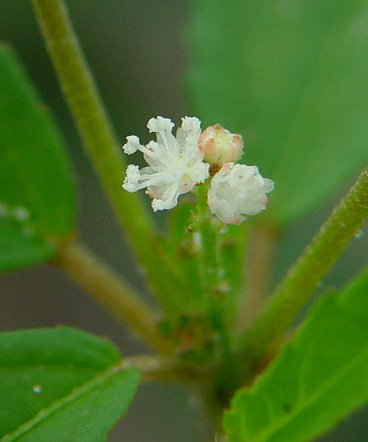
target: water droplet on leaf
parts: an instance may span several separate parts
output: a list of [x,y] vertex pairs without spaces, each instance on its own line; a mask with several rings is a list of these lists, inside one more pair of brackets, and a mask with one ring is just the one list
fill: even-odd
[[42,387],[38,384],[37,384],[33,386],[32,390],[34,394],[40,394],[42,391]]

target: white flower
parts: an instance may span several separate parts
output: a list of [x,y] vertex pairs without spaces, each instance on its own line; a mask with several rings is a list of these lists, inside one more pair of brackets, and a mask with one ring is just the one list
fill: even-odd
[[148,120],[148,130],[157,134],[157,142],[151,141],[145,146],[140,144],[137,136],[127,136],[127,142],[123,147],[125,153],[132,154],[138,150],[143,153],[148,166],[141,169],[134,165],[129,165],[127,168],[123,188],[131,193],[147,187],[146,193],[152,198],[152,207],[154,211],[174,208],[179,196],[192,190],[195,185],[204,181],[209,175],[209,165],[203,162],[203,155],[198,146],[198,139],[201,132],[199,119],[192,117],[182,117],[182,126],[177,130],[176,139],[172,133],[173,124],[170,119],[159,117]]
[[199,139],[199,146],[203,153],[205,161],[213,165],[221,166],[227,163],[236,161],[242,156],[244,145],[241,135],[231,133],[220,125],[216,124],[205,129],[202,133]]
[[239,224],[245,219],[245,215],[256,215],[267,207],[268,200],[266,194],[274,189],[274,182],[261,176],[256,166],[249,166],[231,163],[226,163],[212,179],[208,195],[208,204],[212,213],[225,223],[232,224]]

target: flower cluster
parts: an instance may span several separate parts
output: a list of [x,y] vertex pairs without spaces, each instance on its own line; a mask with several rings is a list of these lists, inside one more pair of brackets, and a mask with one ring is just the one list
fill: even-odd
[[151,141],[145,146],[140,144],[137,136],[127,136],[127,142],[123,147],[125,153],[132,154],[138,150],[142,152],[148,166],[141,169],[134,165],[129,165],[127,169],[123,188],[131,193],[143,188],[147,188],[147,193],[152,199],[152,207],[154,211],[174,208],[177,203],[178,198],[181,194],[189,192],[193,189],[195,185],[203,182],[209,177],[209,165],[203,162],[203,155],[198,148],[198,139],[200,135],[200,121],[196,118],[186,117],[182,119],[182,125],[178,130],[175,138],[172,133],[173,123],[168,119],[159,117],[150,119],[147,126],[149,131],[157,134],[157,142]]
[[274,183],[270,179],[264,178],[260,175],[257,167],[234,163],[242,156],[243,148],[243,141],[240,135],[231,133],[218,124],[210,127],[201,132],[199,119],[192,117],[184,117],[175,137],[172,133],[174,125],[169,119],[158,117],[149,120],[147,127],[151,133],[156,133],[157,141],[151,141],[145,146],[140,144],[139,138],[135,136],[127,136],[127,142],[123,147],[125,153],[130,154],[141,151],[148,166],[141,169],[134,164],[127,167],[123,188],[129,192],[133,192],[145,188],[152,201],[151,205],[154,211],[174,208],[180,195],[192,191],[194,187],[209,178],[211,179],[208,194],[208,204],[211,212],[225,223],[237,224],[243,221],[246,215],[253,215],[257,214],[266,208],[268,201],[266,194],[273,189]]

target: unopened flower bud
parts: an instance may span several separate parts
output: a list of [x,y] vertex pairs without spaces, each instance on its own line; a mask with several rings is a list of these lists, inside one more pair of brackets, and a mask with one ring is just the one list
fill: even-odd
[[202,132],[199,139],[199,146],[204,156],[205,161],[210,164],[221,166],[230,162],[235,162],[242,156],[244,144],[241,135],[231,133],[220,125],[218,124],[209,127]]

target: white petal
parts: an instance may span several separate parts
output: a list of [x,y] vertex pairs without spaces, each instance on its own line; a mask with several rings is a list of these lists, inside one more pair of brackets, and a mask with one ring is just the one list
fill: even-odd
[[200,131],[200,127],[201,123],[199,119],[195,117],[187,117],[187,116],[182,118],[182,123],[181,127],[186,131],[193,131],[197,132]]
[[173,127],[174,127],[174,123],[169,119],[158,116],[157,118],[151,118],[148,123],[147,127],[151,133],[153,132],[157,133],[163,131],[167,131],[171,132]]
[[139,189],[139,181],[141,177],[138,166],[134,165],[128,165],[127,169],[126,170],[126,176],[123,184],[123,188],[129,192],[134,192]]
[[161,210],[165,210],[170,209],[176,206],[179,195],[178,184],[174,183],[169,186],[161,186],[161,188],[155,188],[151,194],[155,196],[151,204],[154,211]]
[[187,153],[192,152],[198,153],[203,159],[202,153],[199,149],[198,143],[199,137],[201,133],[200,125],[201,123],[199,119],[195,117],[183,117],[182,120],[182,124],[180,128],[178,128],[176,136],[178,142],[182,150],[186,150]]
[[140,145],[139,137],[133,135],[132,136],[128,136],[126,137],[127,141],[127,143],[122,146],[123,149],[126,154],[130,154],[129,155],[134,153],[142,147],[144,147]]
[[151,205],[154,211],[154,212],[162,210],[168,210],[174,207],[175,207],[176,204],[172,204],[172,202],[168,202],[160,199],[153,199]]

